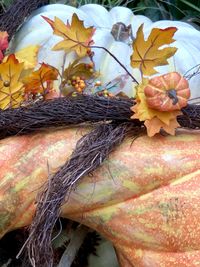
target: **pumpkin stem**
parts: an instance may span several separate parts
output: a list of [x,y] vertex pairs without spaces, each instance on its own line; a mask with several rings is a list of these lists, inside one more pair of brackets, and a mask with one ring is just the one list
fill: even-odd
[[172,89],[167,91],[167,95],[168,95],[170,99],[172,99],[173,106],[174,104],[175,106],[178,102],[178,99],[177,94],[175,89]]
[[130,40],[133,41],[136,39],[133,36],[131,25],[131,24],[127,26],[125,24],[121,22],[118,22],[114,24],[112,28],[111,33],[114,38],[116,41],[120,41],[126,43],[128,43]]

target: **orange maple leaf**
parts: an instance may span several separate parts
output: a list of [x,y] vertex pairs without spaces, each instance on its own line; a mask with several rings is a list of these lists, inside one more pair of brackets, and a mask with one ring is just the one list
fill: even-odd
[[24,63],[18,63],[20,62],[16,59],[14,54],[10,54],[12,55],[9,55],[6,62],[0,64],[0,108],[3,109],[11,108],[20,106],[21,103],[24,99],[24,89],[23,84],[20,80],[22,71],[23,71]]
[[0,61],[2,60],[4,56],[2,52],[4,50],[8,48],[8,34],[5,30],[4,32],[0,32]]
[[55,21],[43,16],[43,17],[50,25],[54,31],[54,34],[62,37],[64,40],[60,42],[54,46],[53,50],[64,50],[67,52],[71,51],[75,51],[76,53],[79,57],[83,57],[87,55],[88,49],[91,44],[93,44],[92,38],[95,31],[94,27],[90,27],[86,28],[83,23],[78,17],[75,13],[74,13],[72,17],[71,26],[68,21],[66,25],[65,26],[64,22],[57,17],[55,17]]
[[159,118],[155,117],[150,120],[146,120],[144,124],[146,126],[147,130],[147,132],[148,136],[152,137],[153,136],[157,133],[159,133],[161,129],[166,130],[164,131],[172,135],[175,135],[175,129],[178,127],[180,127],[180,124],[177,122],[176,117],[170,120],[168,125],[162,122]]
[[175,27],[171,27],[163,29],[153,28],[147,40],[144,39],[143,26],[142,24],[138,29],[136,39],[133,43],[133,53],[131,57],[131,67],[139,69],[142,75],[152,75],[158,72],[153,68],[157,66],[167,65],[168,63],[167,59],[174,55],[178,48],[172,47],[166,47],[161,49],[162,46],[170,44],[176,40],[172,38],[177,30]]
[[176,119],[178,115],[182,114],[182,112],[178,110],[177,111],[173,111],[167,112],[156,110],[148,107],[148,105],[146,101],[146,97],[144,91],[144,89],[148,83],[149,79],[143,79],[143,81],[137,88],[136,99],[136,103],[131,109],[134,113],[132,117],[130,118],[135,119],[140,119],[138,120],[146,122],[144,123],[147,129],[147,132],[148,136],[152,136],[159,132],[162,128],[163,129],[168,133],[172,135],[176,134],[175,133],[175,128],[179,126],[179,125]]
[[52,80],[57,80],[58,75],[59,73],[57,69],[52,66],[48,65],[49,64],[42,63],[40,68],[29,75],[23,78],[23,82],[25,86],[25,92],[28,93],[34,93],[32,94],[40,93],[44,94],[48,93],[47,90],[47,86],[45,86],[45,82],[54,81]]

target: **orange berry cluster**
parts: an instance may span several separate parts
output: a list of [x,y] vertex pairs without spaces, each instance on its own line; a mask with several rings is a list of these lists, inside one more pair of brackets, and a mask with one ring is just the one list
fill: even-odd
[[76,76],[72,76],[72,77],[69,81],[68,79],[68,83],[67,81],[68,85],[72,85],[76,90],[77,92],[82,93],[86,87],[85,81],[85,77]]
[[[83,76],[79,76],[73,75],[67,82],[67,83],[69,86],[73,86],[78,93],[82,93],[86,87],[86,78]],[[85,66],[86,71],[88,71],[92,73],[90,74],[94,73],[94,63],[92,62],[88,63],[85,63],[84,68]]]

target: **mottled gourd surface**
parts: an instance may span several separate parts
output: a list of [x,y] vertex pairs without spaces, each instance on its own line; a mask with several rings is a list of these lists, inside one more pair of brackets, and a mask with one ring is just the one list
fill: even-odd
[[[127,138],[91,176],[84,177],[75,190],[71,192],[70,197],[62,209],[62,216],[78,221],[98,231],[114,243],[122,267],[137,267],[160,266],[170,267],[177,266],[200,266],[200,258],[199,244],[200,236],[200,191],[199,187],[200,179],[200,136],[198,132],[189,132],[179,131],[176,137],[158,135],[152,139],[145,135],[137,138],[134,142],[131,138]],[[34,202],[37,194],[41,189],[48,176],[48,172],[55,172],[66,160],[70,155],[77,141],[89,129],[74,128],[46,133],[34,134],[27,136],[13,137],[1,140],[0,147],[0,163],[1,167],[0,180],[0,232],[2,237],[8,231],[30,224],[35,210]]]

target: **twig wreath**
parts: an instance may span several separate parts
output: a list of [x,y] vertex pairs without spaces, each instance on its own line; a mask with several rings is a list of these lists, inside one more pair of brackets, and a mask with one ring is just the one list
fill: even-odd
[[[85,28],[82,22],[75,13],[71,22],[66,25],[58,18],[54,20],[44,17],[46,21],[52,28],[55,35],[61,36],[64,40],[55,45],[54,50],[64,50],[66,54],[73,50],[77,55],[77,59],[66,68],[63,67],[62,73],[56,68],[44,63],[35,71],[38,48],[34,46],[17,53],[5,55],[3,53],[8,47],[8,31],[10,39],[27,16],[38,7],[47,3],[48,1],[41,1],[18,0],[11,7],[0,19],[1,58],[0,71],[0,109],[0,137],[4,138],[12,135],[27,134],[37,131],[46,130],[53,127],[66,127],[71,125],[94,124],[94,130],[82,137],[77,144],[70,158],[59,170],[55,175],[50,175],[49,179],[37,201],[37,209],[31,225],[29,237],[25,245],[28,250],[29,259],[32,265],[47,267],[53,266],[51,239],[52,230],[60,214],[60,209],[69,193],[83,177],[98,168],[116,146],[120,144],[127,135],[137,136],[146,132],[150,137],[161,131],[174,135],[177,127],[184,127],[190,129],[200,129],[200,105],[188,104],[190,96],[190,91],[187,78],[176,72],[169,73],[151,78],[147,78],[155,73],[154,67],[167,64],[167,59],[174,55],[177,49],[173,47],[159,49],[164,45],[170,44],[174,41],[173,36],[177,29],[173,27],[163,29],[153,29],[146,42],[144,38],[142,25],[139,29],[133,45],[134,52],[131,57],[131,66],[139,69],[142,79],[139,83],[120,61],[106,48],[93,45],[92,37],[95,30],[93,27]],[[135,98],[130,98],[120,92],[116,95],[112,93],[98,81],[98,73],[95,69],[92,49],[103,49],[121,65],[137,86]],[[55,91],[54,84],[56,80],[60,80],[59,91]],[[84,57],[88,57],[88,63],[84,63],[80,60]],[[28,53],[30,56],[29,60],[24,55]]]

